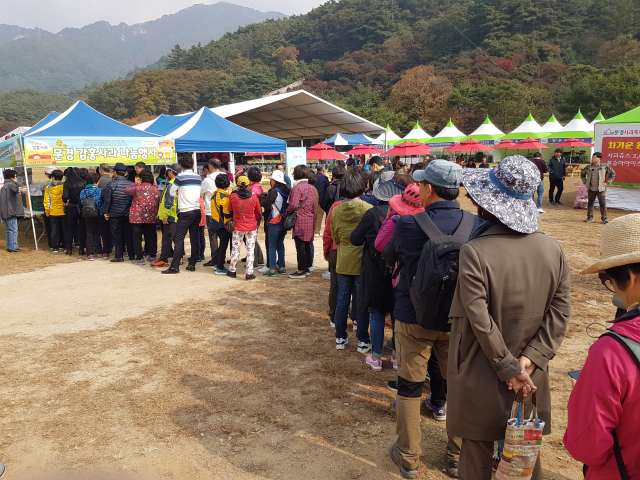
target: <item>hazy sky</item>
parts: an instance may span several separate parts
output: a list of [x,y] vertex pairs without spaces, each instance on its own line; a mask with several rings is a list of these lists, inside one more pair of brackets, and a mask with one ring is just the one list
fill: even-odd
[[[123,22],[129,24],[140,23],[158,18],[166,14],[172,14],[197,3],[211,4],[219,2],[215,0],[23,0],[19,1],[2,1],[2,10],[1,23],[31,28],[36,27],[55,33],[66,27],[81,27],[104,19],[114,25]],[[228,0],[228,2],[250,7],[262,11],[276,11],[288,14],[296,14],[305,13],[326,0]]]

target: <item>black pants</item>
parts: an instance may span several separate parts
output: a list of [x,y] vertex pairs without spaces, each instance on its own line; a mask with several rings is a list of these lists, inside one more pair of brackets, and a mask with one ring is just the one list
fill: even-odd
[[99,228],[101,240],[101,248],[103,254],[111,254],[112,248],[112,240],[110,226],[109,222],[101,215],[99,222]]
[[87,256],[93,255],[95,247],[95,242],[94,242],[97,231],[98,232],[100,224],[100,217],[92,217],[90,218],[85,218],[86,240],[86,252]]
[[176,228],[176,222],[170,222],[167,224],[162,223],[162,238],[161,251],[159,260],[167,262],[169,257],[173,257],[173,241],[175,236]]
[[212,228],[211,224],[212,220],[210,216],[207,216],[207,227],[208,233],[211,258],[212,262],[217,262],[218,240],[218,231],[216,228]]
[[217,255],[216,264],[217,268],[221,270],[225,268],[225,261],[226,251],[231,239],[231,234],[223,228],[217,230],[217,236],[220,242],[217,251]]
[[205,249],[206,251],[205,230],[205,226],[199,226],[198,233],[199,231],[199,252],[198,250],[199,255],[198,259],[204,259]]
[[144,256],[142,244],[143,237],[144,235],[145,249],[146,253],[151,257],[155,257],[157,253],[157,232],[155,223],[145,223],[141,224],[132,224],[133,246],[136,260],[142,260]]
[[67,223],[66,215],[59,216],[50,216],[51,234],[51,239],[54,250],[64,246],[65,239],[67,227]]
[[[550,185],[549,194],[549,202],[559,202],[564,188],[563,179],[554,179],[550,178],[549,181]],[[557,191],[555,195],[555,201],[553,195],[554,191],[557,187]]]
[[184,245],[187,232],[190,234],[191,255],[189,258],[189,266],[195,266],[199,257],[200,246],[199,245],[199,225],[201,217],[201,213],[199,209],[194,211],[182,212],[179,214],[176,226],[176,231],[174,239],[174,255],[171,263],[170,268],[178,271],[180,263],[185,252]]
[[603,192],[588,190],[588,203],[587,212],[589,217],[593,217],[593,209],[596,197],[598,198],[601,217],[603,219],[607,217],[607,213],[605,192]]
[[75,238],[77,239],[81,250],[85,250],[85,244],[86,238],[84,220],[81,216],[77,205],[68,205],[68,212],[66,216],[67,222],[67,227],[65,237],[65,244],[68,248],[72,248]]
[[45,215],[44,218],[44,224],[47,237],[48,243],[49,248],[53,248],[54,246],[52,242],[51,235],[51,228],[50,217],[49,217]]
[[313,265],[312,260],[310,242],[306,242],[302,240],[298,237],[294,237],[294,240],[296,248],[297,257],[298,271],[307,271]]
[[432,354],[430,357],[428,364],[428,371],[430,378],[431,400],[433,405],[437,407],[441,407],[445,406],[446,402],[447,387],[446,382],[441,372],[439,364],[436,355]]
[[109,221],[112,239],[115,249],[115,258],[122,259],[125,246],[126,246],[129,258],[133,258],[134,253],[132,231],[128,216],[123,216],[119,217],[110,217]]

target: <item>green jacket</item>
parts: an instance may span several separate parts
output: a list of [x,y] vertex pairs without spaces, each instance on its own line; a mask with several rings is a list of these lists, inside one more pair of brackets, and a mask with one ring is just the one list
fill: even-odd
[[[606,163],[601,161],[597,169],[592,163],[588,165],[582,170],[581,175],[581,179],[584,185],[589,189],[591,181],[591,177],[592,173],[599,172],[598,185],[598,191],[602,192],[606,190],[604,183],[606,182],[611,183],[614,181],[616,175],[614,170]],[[609,176],[608,181],[606,178],[607,173]]]
[[331,232],[333,240],[338,246],[336,273],[346,275],[360,275],[363,246],[354,246],[351,242],[351,234],[358,225],[364,215],[373,206],[368,203],[358,199],[352,202],[343,202],[333,209],[330,222]]
[[176,222],[177,218],[177,198],[172,196],[170,193],[171,185],[175,182],[175,177],[174,179],[167,181],[167,185],[163,191],[158,210],[158,218],[162,220],[166,218],[171,223]]

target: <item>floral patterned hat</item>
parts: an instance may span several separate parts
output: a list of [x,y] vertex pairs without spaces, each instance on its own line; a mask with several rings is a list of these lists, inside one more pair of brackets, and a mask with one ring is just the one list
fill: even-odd
[[538,168],[530,161],[521,155],[513,155],[502,160],[497,167],[490,169],[463,169],[462,174],[462,182],[467,191],[476,203],[499,219],[504,225],[518,232],[530,234],[538,230],[538,213],[536,205],[533,200],[534,194],[540,182],[540,174]]

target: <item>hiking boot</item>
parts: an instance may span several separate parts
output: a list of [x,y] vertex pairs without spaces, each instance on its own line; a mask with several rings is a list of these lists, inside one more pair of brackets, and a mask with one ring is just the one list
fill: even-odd
[[459,478],[458,471],[458,463],[448,461],[446,465],[445,472],[447,475],[453,478]]
[[360,342],[359,340],[357,350],[360,353],[367,353],[371,351],[371,343],[364,342]]
[[257,277],[253,274],[247,274],[246,277],[247,282],[248,280],[252,280],[256,278]]
[[391,390],[395,392],[399,391],[398,390],[398,386],[397,381],[389,381],[386,383],[386,387]]
[[366,363],[375,371],[381,371],[382,369],[382,360],[380,359],[374,359],[372,355],[368,355],[366,358]]
[[340,338],[336,338],[335,343],[336,341],[336,349],[339,350],[344,350],[346,345],[348,344],[348,338],[343,338],[345,339]]
[[231,278],[235,278],[237,277],[236,272],[227,271],[226,275]]
[[169,265],[170,264],[165,261],[161,260],[157,260],[156,262],[151,263],[151,266],[154,267],[168,267]]
[[219,269],[218,267],[214,267],[214,273],[217,275],[226,275],[229,273],[230,273],[228,269],[224,268],[225,269]]
[[601,220],[602,225],[603,224],[606,224],[610,222],[608,221],[607,217],[603,217]]
[[432,404],[431,400],[431,396],[428,396],[425,402],[426,407],[433,413],[435,420],[440,421],[446,421],[446,407],[437,407]]
[[588,216],[586,220],[583,222],[587,223],[591,223],[593,222],[593,218],[592,216]]
[[413,469],[403,466],[402,462],[402,458],[396,447],[394,443],[391,450],[391,459],[399,468],[400,475],[404,478],[414,479],[419,478],[419,474],[418,469]]
[[86,259],[86,261],[94,261],[94,259],[93,255],[88,255]]

